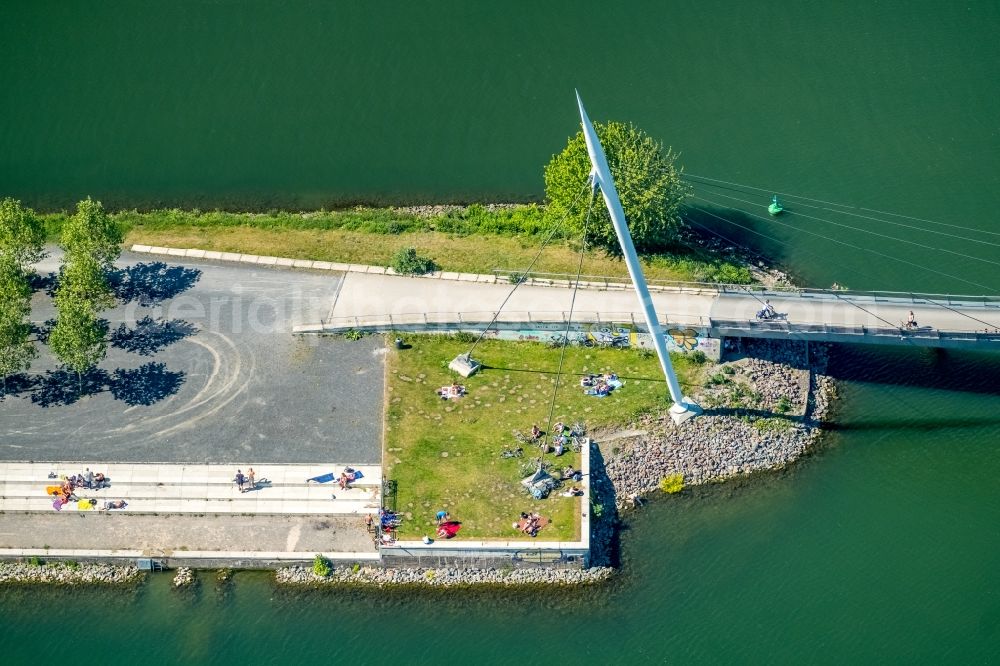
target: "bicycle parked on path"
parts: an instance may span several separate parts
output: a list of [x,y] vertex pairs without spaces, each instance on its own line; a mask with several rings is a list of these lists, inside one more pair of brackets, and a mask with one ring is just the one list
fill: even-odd
[[613,348],[620,349],[629,347],[629,340],[628,336],[601,335],[600,337],[588,337],[583,340],[581,344],[585,347],[592,348]]

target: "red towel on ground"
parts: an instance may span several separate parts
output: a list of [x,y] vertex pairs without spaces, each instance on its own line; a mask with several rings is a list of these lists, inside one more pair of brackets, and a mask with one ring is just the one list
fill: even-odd
[[438,537],[451,538],[455,536],[461,527],[461,523],[457,521],[447,521],[438,526]]

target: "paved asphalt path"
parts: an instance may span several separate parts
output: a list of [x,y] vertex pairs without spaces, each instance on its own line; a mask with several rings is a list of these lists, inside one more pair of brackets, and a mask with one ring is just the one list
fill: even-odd
[[[384,320],[389,316],[408,323],[422,321],[424,317],[436,322],[461,321],[488,321],[510,292],[511,285],[440,279],[414,278],[354,272],[347,274],[341,296],[325,320],[335,324],[356,319],[361,321]],[[894,328],[906,321],[909,311],[914,310],[919,325],[940,331],[969,332],[1000,329],[1000,308],[952,305],[943,297],[930,303],[899,300],[873,303],[868,299],[847,294],[829,293],[785,296],[768,296],[777,311],[792,325],[828,325],[853,327]],[[574,305],[574,320],[594,321],[597,314],[602,319],[643,321],[642,312],[632,288],[609,290],[580,289],[574,302],[571,288],[522,285],[503,307],[504,318],[517,321],[548,319],[561,320]],[[720,293],[709,287],[701,290],[674,290],[654,292],[652,298],[657,314],[671,325],[705,326],[709,321],[755,322],[755,314],[763,305],[762,297],[749,293]],[[320,318],[306,323],[317,324]]]
[[203,515],[144,515],[88,512],[74,515],[68,521],[66,513],[45,513],[24,513],[6,512],[0,516],[0,548],[48,548],[56,550],[149,550],[151,555],[174,551],[224,551],[317,553],[322,552],[374,552],[372,537],[368,533],[360,516]]
[[[0,400],[0,459],[147,462],[210,462],[248,464],[338,461],[374,465],[380,461],[381,423],[384,370],[381,338],[372,336],[356,342],[334,337],[292,336],[291,325],[323,317],[331,310],[343,277],[339,275],[194,261],[171,261],[125,253],[118,264],[125,272],[118,289],[129,301],[102,314],[109,320],[113,343],[82,398],[77,397],[76,377],[61,378],[47,345],[43,345],[26,381],[17,382]],[[39,326],[56,315],[52,301],[43,286],[34,293],[32,318]],[[37,267],[41,274],[58,269],[58,251]],[[137,322],[148,317],[152,324],[137,327]],[[123,323],[122,335],[113,335]]]

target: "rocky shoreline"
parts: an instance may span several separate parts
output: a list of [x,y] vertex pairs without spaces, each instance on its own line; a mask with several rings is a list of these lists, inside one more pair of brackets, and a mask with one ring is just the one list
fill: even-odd
[[88,563],[82,564],[57,562],[43,563],[28,561],[26,562],[0,562],[0,584],[37,583],[53,583],[65,585],[122,584],[138,582],[143,576],[137,567],[105,564]]
[[685,485],[698,485],[761,471],[781,468],[801,457],[817,440],[835,393],[834,381],[825,375],[828,359],[827,346],[793,341],[742,340],[736,348],[729,350],[729,361],[719,365],[704,391],[694,397],[705,409],[705,414],[676,427],[666,415],[650,415],[633,424],[618,438],[611,432],[596,436],[605,462],[603,474],[595,473],[595,484],[609,484],[619,510],[633,505],[643,496],[657,489],[663,477],[681,474]]
[[353,585],[379,588],[404,586],[448,588],[478,586],[511,587],[539,585],[581,585],[601,583],[614,576],[615,570],[609,567],[594,567],[587,569],[559,569],[545,568],[515,569],[493,568],[476,569],[452,567],[432,568],[392,568],[335,566],[327,576],[320,576],[307,567],[291,567],[278,569],[275,574],[276,583],[291,585]]
[[[414,215],[418,217],[434,217],[450,213],[463,211],[469,208],[469,205],[451,204],[427,204],[425,205],[397,206],[391,207],[391,210],[401,213]],[[487,204],[479,204],[482,208],[489,212],[515,209],[529,204],[509,203],[489,203]]]

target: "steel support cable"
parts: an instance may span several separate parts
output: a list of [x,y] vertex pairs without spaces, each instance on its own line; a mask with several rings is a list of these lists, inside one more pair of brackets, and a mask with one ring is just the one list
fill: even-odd
[[[686,218],[686,221],[699,227],[704,230],[737,246],[742,247],[752,253],[762,258],[767,259],[767,257],[740,243],[732,240],[697,222]],[[789,243],[780,239],[757,232],[747,227],[729,221],[706,210],[701,211],[725,222],[729,222],[745,230],[782,245],[790,245]],[[789,330],[787,332],[795,339],[806,344],[808,350],[808,345],[809,341],[804,334]],[[916,343],[910,338],[906,336],[905,341],[908,347],[914,349],[918,349]],[[910,403],[898,396],[893,395],[893,399],[899,403],[911,407]],[[860,308],[857,304],[838,294],[836,296],[849,304]],[[964,313],[957,312],[975,321],[983,323],[988,323]],[[815,256],[819,256],[816,252],[804,251],[808,254]],[[748,291],[760,303],[760,299],[754,294]],[[939,303],[928,301],[945,308],[946,306]],[[901,328],[891,324],[892,328]],[[831,289],[831,293],[835,293]]]
[[[750,247],[733,240],[695,221],[681,215],[682,220],[692,225],[696,226],[709,233],[733,245],[741,248],[753,255],[770,263],[770,258]],[[681,242],[693,249],[705,251],[705,248],[700,248],[682,240]],[[784,241],[761,234],[764,237],[779,243],[784,243]]]
[[[839,294],[831,290],[829,292],[839,299],[863,311],[879,320],[889,324],[890,328],[902,328],[870,312],[856,303]],[[788,330],[787,332],[798,340],[807,344],[809,341],[803,333]],[[759,303],[763,303],[760,297],[753,293],[750,288],[744,285],[738,285],[748,293],[753,298]],[[729,240],[706,227],[692,220],[686,220],[696,225],[707,231],[716,235],[726,240]],[[790,245],[786,242],[763,234],[757,234],[784,245]],[[759,256],[766,258],[753,250],[733,241],[735,245],[742,247]],[[908,338],[906,340],[910,347],[916,348],[915,343]],[[707,211],[701,211],[719,219],[725,221],[724,219]],[[964,315],[975,321],[982,321],[968,315]],[[736,225],[749,231],[751,230],[741,225]],[[816,257],[815,253],[809,252]],[[789,324],[786,319],[785,324]]]
[[808,208],[814,208],[831,212],[837,214],[847,215],[858,218],[918,231],[921,232],[943,236],[947,238],[997,247],[1000,247],[1000,243],[991,241],[973,238],[943,231],[938,231],[914,225],[896,222],[854,212],[847,210],[843,210],[799,202],[795,202],[795,206],[804,206]]
[[[763,259],[768,259],[766,256],[741,243],[728,238],[701,224],[688,218],[684,218],[686,222],[694,225],[724,240],[742,248]],[[949,305],[925,297],[925,300],[929,303],[986,326],[996,328],[996,325],[955,309]],[[733,224],[764,238],[783,245],[790,246],[789,242],[760,233],[746,227],[730,222]],[[839,298],[853,305],[854,303],[834,290],[823,290],[824,292],[836,295]],[[728,221],[723,218],[703,209],[697,209],[711,216],[723,221]],[[805,249],[804,253],[818,257],[822,255]],[[748,291],[760,303],[760,298]],[[871,278],[872,276],[862,271],[861,274]]]
[[592,184],[590,197],[584,223],[582,240],[578,265],[578,270],[575,282],[565,329],[562,341],[560,355],[547,421],[546,433],[550,433],[552,428],[556,399],[560,385],[565,356],[568,343],[568,338],[575,306],[575,301],[578,293],[587,243],[587,234],[590,216],[596,192],[596,184]]
[[[937,222],[930,220],[883,211],[859,207],[857,207],[861,210],[888,215],[945,226],[994,235],[1000,235],[999,233],[984,231],[961,226]],[[746,231],[783,245],[790,245],[790,244],[774,237],[763,234],[744,226],[717,216],[706,210],[698,209],[707,214],[720,220],[734,225]],[[760,254],[740,243],[733,241],[701,224],[688,219],[688,221],[722,239],[749,250],[752,253],[763,258],[767,258]],[[897,396],[893,396],[894,400],[909,407],[911,406],[909,402]],[[704,177],[700,177],[709,180],[714,180],[717,182],[722,182],[727,184],[741,186],[741,184]],[[912,348],[916,348],[915,343],[907,337],[907,341]],[[751,186],[743,186],[767,192],[771,192],[773,190],[764,190],[761,188],[755,188]],[[824,203],[830,203],[831,205],[846,206],[845,204],[841,204],[829,202],[821,202]],[[975,321],[979,321],[985,323],[969,315],[963,315]],[[813,201],[819,201],[821,200],[810,199],[803,197],[796,197]],[[805,251],[814,256],[819,256],[817,253]],[[785,194],[777,192],[783,196],[797,196]],[[948,307],[938,303],[934,303],[940,306]],[[888,435],[882,437],[883,440]],[[795,337],[800,338],[800,336],[796,335]],[[691,174],[683,174],[687,176]]]
[[715,182],[758,191],[776,194],[786,197],[847,208],[853,208],[882,215],[886,215],[948,227],[989,235],[1000,236],[1000,232],[996,232],[943,222],[881,210],[822,200],[789,193],[782,192],[729,181],[685,173],[680,176],[687,179],[692,178]]
[[[983,284],[928,267],[923,264],[906,260],[871,249],[845,242],[773,219],[769,219],[742,209],[728,207],[700,196],[692,195],[693,197],[709,204],[733,210],[766,222],[779,225],[847,247],[860,251],[866,252],[932,273],[984,289],[988,292],[994,291],[994,289]],[[721,217],[712,215],[725,222],[749,230],[748,228]],[[709,211],[699,207],[694,208],[711,215]]]
[[537,262],[546,246],[563,224],[568,216],[570,211],[576,206],[584,192],[588,189],[589,182],[585,182],[579,193],[560,220],[555,224],[547,237],[543,240],[542,244],[525,271],[517,278],[513,287],[502,302],[490,322],[483,330],[480,335],[475,341],[466,354],[466,358],[471,358],[471,354],[496,322],[505,305],[513,295],[523,281],[523,276],[529,273]]
[[[968,259],[999,266],[1000,262],[982,258],[951,250],[936,247],[853,226],[802,213],[796,212],[794,215],[814,220],[893,241],[910,245],[937,252],[942,252]],[[751,205],[766,207],[766,205],[713,191],[712,195]],[[993,242],[989,245],[998,245]]]
[[[953,233],[924,228],[924,227],[887,220],[846,210],[832,208],[795,201],[795,205],[823,210],[838,214],[846,215],[872,221],[914,230],[925,233],[938,235],[953,239],[993,246],[1000,247],[1000,243],[958,235]],[[748,194],[739,189],[715,184],[703,183],[696,181],[691,182],[695,185],[720,189],[724,189],[742,194]],[[783,195],[787,198],[795,198],[794,195]],[[982,233],[993,233],[991,232],[978,232]],[[964,229],[966,227],[958,227]]]

